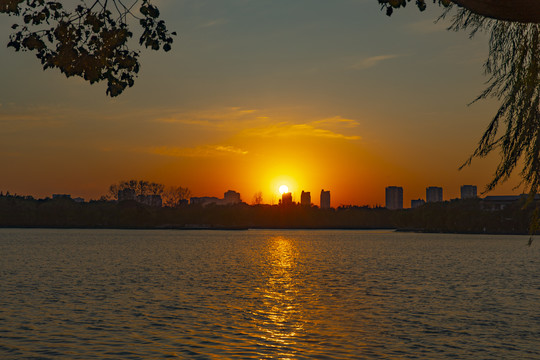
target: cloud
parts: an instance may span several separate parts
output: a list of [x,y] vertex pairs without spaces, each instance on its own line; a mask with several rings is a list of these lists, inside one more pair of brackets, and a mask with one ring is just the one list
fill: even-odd
[[194,118],[188,117],[181,117],[172,116],[168,117],[164,117],[153,120],[156,122],[163,123],[176,124],[195,125],[208,126],[212,125],[212,122],[208,120]]
[[357,63],[352,65],[351,68],[361,70],[367,69],[375,66],[379,64],[380,62],[397,58],[404,56],[405,55],[394,54],[391,54],[387,55],[382,55],[370,57],[364,59]]
[[[159,118],[152,121],[164,123],[200,126],[208,130],[226,131],[241,138],[265,137],[283,137],[292,136],[313,137],[350,140],[357,140],[361,137],[351,133],[351,129],[356,128],[359,124],[358,120],[344,118],[340,116],[330,117],[301,123],[294,120],[293,115],[285,117],[281,114],[276,116],[268,116],[260,110],[240,107],[229,107],[222,109],[201,111],[193,113],[177,114]],[[183,149],[180,153],[184,156],[193,156],[216,151],[216,148],[203,147],[189,150]],[[219,150],[231,152],[231,147]]]
[[242,149],[227,145],[205,145],[192,148],[168,147],[155,147],[150,149],[149,152],[153,154],[165,156],[180,157],[211,157],[229,155],[244,155],[248,154],[248,151]]
[[213,149],[218,152],[225,153],[229,153],[241,155],[245,155],[249,153],[248,152],[247,150],[243,150],[239,148],[236,148],[232,146],[225,146],[217,145],[219,146],[214,146]]
[[246,137],[314,137],[334,139],[353,140],[359,140],[361,136],[353,135],[347,135],[335,132],[331,130],[316,127],[316,122],[303,124],[293,124],[285,122],[279,123],[267,126],[243,130],[239,135]]
[[198,125],[206,127],[219,128],[227,127],[229,128],[233,125],[240,124],[252,121],[256,121],[260,118],[257,114],[260,110],[238,107],[226,107],[228,108],[215,109],[202,111],[183,113],[173,113],[169,115],[153,119],[154,122],[174,124],[194,125]]
[[228,23],[228,21],[224,19],[214,19],[200,24],[198,27],[199,29],[208,28],[209,28],[222,25]]
[[250,114],[254,113],[258,110],[250,109],[244,109],[240,107],[230,107],[232,108],[228,108],[232,111],[234,111],[241,115]]
[[333,117],[319,120],[312,122],[312,124],[321,125],[339,126],[348,128],[352,128],[358,126],[359,122],[355,120],[343,118],[339,116],[338,116]]
[[23,130],[47,128],[55,128],[64,127],[69,121],[69,115],[65,110],[63,111],[50,107],[30,107],[26,109],[15,108],[11,106],[7,106],[6,111],[0,112],[0,124],[4,131]]
[[449,26],[445,21],[435,21],[431,19],[424,20],[408,24],[407,29],[414,33],[421,34],[427,34],[439,32],[447,30]]

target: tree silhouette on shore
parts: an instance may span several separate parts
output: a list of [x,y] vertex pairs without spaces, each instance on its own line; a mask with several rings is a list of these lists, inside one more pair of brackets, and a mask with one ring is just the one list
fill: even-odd
[[[498,184],[508,179],[523,159],[523,166],[520,174],[524,185],[533,197],[540,189],[540,0],[433,0],[438,4],[450,9],[460,6],[453,20],[452,29],[468,31],[471,36],[480,31],[489,33],[489,55],[484,65],[485,72],[489,77],[486,89],[475,101],[492,96],[501,101],[500,107],[484,133],[477,147],[465,164],[470,164],[473,158],[486,156],[496,149],[501,152],[501,160],[486,190],[491,190]],[[169,33],[157,7],[148,0],[135,0],[126,6],[122,0],[90,1],[81,0],[73,10],[66,10],[62,1],[28,0],[0,0],[0,13],[16,16],[23,23],[14,23],[8,46],[18,51],[33,51],[45,69],[56,68],[67,76],[78,76],[92,83],[107,81],[107,94],[114,97],[133,85],[140,68],[139,52],[131,49],[128,42],[133,36],[128,23],[128,18],[138,19],[142,32],[139,38],[139,45],[155,50],[170,51],[174,33]],[[411,0],[377,0],[389,16]],[[424,0],[414,0],[415,5],[422,11],[426,9],[428,2]]]

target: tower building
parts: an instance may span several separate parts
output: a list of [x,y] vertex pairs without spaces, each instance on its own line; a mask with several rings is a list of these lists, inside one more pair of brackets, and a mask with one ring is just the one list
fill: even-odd
[[301,205],[303,206],[307,206],[307,207],[311,206],[311,197],[310,192],[306,192],[302,191],[301,196]]
[[403,209],[403,188],[401,187],[394,186],[390,186],[385,188],[385,198],[386,208],[392,210]]
[[320,208],[323,209],[329,209],[330,207],[330,191],[326,191],[323,189],[321,190],[320,199]]
[[285,206],[292,205],[292,194],[291,192],[287,192],[282,194],[281,204]]
[[241,198],[240,193],[237,192],[232,190],[228,190],[228,191],[224,193],[224,197],[223,202],[226,204],[237,204],[241,203]]
[[426,201],[427,203],[434,202],[439,202],[443,201],[443,191],[442,187],[429,187],[427,188],[426,189]]
[[476,198],[477,196],[477,187],[474,185],[464,185],[462,186],[461,187],[461,199]]

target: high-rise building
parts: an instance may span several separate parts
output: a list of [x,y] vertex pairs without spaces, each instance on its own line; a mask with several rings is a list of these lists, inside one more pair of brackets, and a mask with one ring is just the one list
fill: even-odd
[[443,191],[442,187],[427,187],[426,190],[426,202],[430,203],[431,202],[439,202],[443,201]]
[[478,197],[477,196],[477,187],[474,185],[465,185],[461,186],[461,199],[474,198]]
[[224,197],[223,202],[226,204],[237,204],[241,203],[241,200],[240,193],[237,192],[232,190],[228,190],[228,191],[224,193]]
[[283,193],[282,196],[281,205],[292,205],[292,193],[290,192],[286,193]]
[[425,204],[425,200],[421,199],[417,199],[415,200],[411,200],[411,207],[412,209],[417,208]]
[[329,209],[330,207],[330,191],[326,191],[323,189],[321,190],[320,199],[320,208],[323,209]]
[[390,186],[385,188],[385,196],[386,208],[392,210],[403,209],[403,188],[401,187],[394,186]]
[[136,198],[136,194],[135,190],[130,188],[125,188],[127,189],[119,190],[118,193],[118,201],[135,200]]
[[311,206],[311,197],[310,192],[306,192],[302,191],[301,196],[301,205],[303,206],[307,206],[307,207]]

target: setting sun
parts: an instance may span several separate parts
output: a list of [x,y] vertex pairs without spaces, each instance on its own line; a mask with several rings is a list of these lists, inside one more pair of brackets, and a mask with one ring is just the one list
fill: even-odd
[[281,185],[279,188],[280,195],[281,194],[288,193],[289,191],[288,186],[284,185]]

